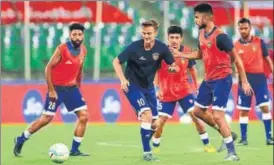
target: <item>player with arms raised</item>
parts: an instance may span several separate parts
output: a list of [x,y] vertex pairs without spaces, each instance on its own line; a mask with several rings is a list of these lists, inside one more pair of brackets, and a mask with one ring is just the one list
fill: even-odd
[[[203,122],[195,117],[193,116],[194,98],[193,93],[197,90],[197,74],[196,70],[195,65],[196,64],[194,60],[183,59],[179,58],[175,58],[176,64],[180,69],[180,71],[176,73],[169,73],[167,69],[168,65],[162,60],[161,67],[157,73],[155,77],[155,85],[160,88],[157,93],[157,96],[160,101],[158,107],[159,117],[158,121],[159,125],[152,139],[155,152],[159,152],[160,140],[163,130],[165,124],[168,119],[172,117],[175,107],[178,102],[185,113],[189,113],[194,123],[202,141],[205,147],[205,152],[214,152],[217,150],[210,145],[209,141],[208,134],[205,129]],[[183,40],[183,31],[181,27],[177,26],[172,26],[168,28],[168,40],[169,46],[180,51],[185,52],[190,52],[191,49],[181,44]],[[191,74],[192,78],[194,84],[195,91],[193,91],[190,83],[188,77],[188,70]]]
[[70,41],[64,44],[58,46],[50,60],[46,66],[45,71],[45,75],[47,83],[48,88],[48,92],[46,96],[46,100],[43,113],[42,113],[41,117],[32,123],[29,128],[24,131],[21,136],[17,137],[15,140],[14,152],[15,156],[19,156],[21,152],[24,143],[35,133],[43,127],[49,124],[53,119],[57,109],[61,103],[64,103],[69,112],[74,112],[78,119],[74,133],[74,136],[70,153],[71,156],[87,156],[89,155],[80,152],[78,148],[80,145],[83,138],[88,120],[87,106],[83,98],[79,89],[81,84],[83,63],[87,52],[85,47],[82,43],[84,36],[84,29],[83,25],[76,23],[69,26],[70,32]]
[[[204,121],[212,127],[219,128],[220,132],[224,139],[228,153],[224,160],[231,161],[238,161],[239,157],[237,156],[230,128],[225,119],[225,112],[228,99],[232,85],[232,75],[231,58],[234,59],[237,68],[241,79],[243,91],[248,95],[251,95],[252,90],[247,80],[243,64],[240,58],[233,47],[233,43],[221,29],[215,26],[213,19],[213,11],[211,6],[206,3],[201,3],[194,7],[195,18],[195,22],[198,26],[200,30],[199,37],[199,50],[191,53],[182,53],[175,49],[174,48],[173,53],[178,55],[179,57],[191,59],[203,59],[205,66],[205,80],[201,83],[195,104],[194,115]],[[212,105],[213,114],[208,116],[205,112],[210,105]]]
[[[174,63],[174,59],[170,51],[166,45],[155,38],[157,34],[158,27],[158,23],[154,20],[150,20],[142,23],[142,37],[143,39],[135,41],[125,48],[125,50],[117,57],[113,61],[113,66],[116,73],[121,83],[121,87],[133,108],[135,109],[136,113],[141,121],[141,136],[143,148],[143,159],[147,161],[158,161],[154,156],[153,158],[151,151],[150,142],[152,135],[152,121],[157,118],[158,113],[157,108],[157,102],[153,82],[157,69],[159,68],[162,60],[164,60],[169,65],[168,69],[170,72],[174,72],[178,69]],[[124,76],[122,64],[127,62]],[[153,124],[154,128],[157,125]]]
[[[254,36],[250,34],[251,28],[251,24],[250,20],[246,18],[242,18],[238,23],[238,27],[241,37],[235,44],[235,48],[240,56],[243,62],[247,76],[247,78],[253,89],[256,100],[256,105],[261,109],[262,113],[262,119],[265,127],[266,145],[274,145],[273,140],[271,134],[271,122],[272,116],[269,110],[269,93],[267,85],[266,77],[264,73],[265,71],[264,60],[273,74],[273,64],[271,58],[269,57],[265,42],[261,38]],[[242,83],[240,80],[238,91],[238,103],[237,107],[240,111],[240,115],[239,119],[241,131],[241,139],[239,143],[242,145],[247,145],[247,127],[249,119],[248,116],[251,105],[252,95],[250,96],[246,95],[242,89]]]

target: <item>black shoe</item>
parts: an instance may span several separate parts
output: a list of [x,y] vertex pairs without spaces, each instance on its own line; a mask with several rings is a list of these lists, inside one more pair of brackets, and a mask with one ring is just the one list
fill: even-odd
[[74,152],[70,151],[70,156],[91,156],[88,154],[83,153],[78,150]]
[[14,155],[18,157],[19,155],[20,157],[21,152],[24,142],[24,141],[17,140],[21,137],[16,137],[14,140],[14,145],[15,143],[13,151]]
[[236,133],[232,132],[231,131],[231,136],[232,134],[233,141],[236,141],[238,137],[238,135]]
[[248,143],[246,139],[241,139],[238,144],[239,145],[245,146],[249,144]]
[[266,144],[267,145],[274,145],[274,143],[273,138],[269,138],[271,139],[267,139]]

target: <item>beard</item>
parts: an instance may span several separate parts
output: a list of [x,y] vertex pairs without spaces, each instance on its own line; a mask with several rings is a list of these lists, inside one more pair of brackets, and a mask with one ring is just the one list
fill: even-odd
[[71,40],[72,43],[75,48],[79,48],[81,44],[83,41],[84,40],[80,41],[82,40],[77,40],[75,41]]
[[250,35],[246,33],[243,33],[242,32],[241,37],[246,40],[249,36]]

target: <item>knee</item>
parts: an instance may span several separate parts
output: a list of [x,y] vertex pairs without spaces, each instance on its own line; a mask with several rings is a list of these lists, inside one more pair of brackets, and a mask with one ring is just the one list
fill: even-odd
[[214,113],[213,118],[216,123],[220,123],[221,119],[222,121],[222,116],[218,114],[215,114]]
[[152,123],[152,115],[151,111],[145,111],[141,114],[141,118],[142,122]]
[[79,122],[83,123],[87,123],[88,121],[88,115],[86,113],[79,116]]
[[40,119],[40,122],[44,125],[46,125],[50,123],[54,117],[55,116],[47,115],[42,115]]

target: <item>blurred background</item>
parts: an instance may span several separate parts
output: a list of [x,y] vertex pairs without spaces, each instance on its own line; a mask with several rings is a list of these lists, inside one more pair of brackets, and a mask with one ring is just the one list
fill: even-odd
[[[74,21],[83,23],[86,28],[85,39],[84,43],[88,51],[88,55],[84,66],[85,75],[85,79],[94,80],[111,79],[115,78],[111,62],[115,56],[119,54],[127,44],[140,38],[140,23],[147,19],[156,19],[160,24],[158,39],[166,41],[165,31],[169,25],[180,25],[184,30],[184,44],[185,44],[195,49],[197,45],[197,39],[198,31],[194,23],[193,6],[198,3],[194,1],[185,2],[181,1],[131,1],[126,0],[122,1],[88,2],[83,1],[73,2],[15,2],[1,1],[1,60],[2,80],[26,79],[27,80],[44,80],[44,69],[56,46],[67,41],[69,35],[68,24]],[[217,2],[211,2],[214,9],[215,15],[215,23],[223,29],[234,41],[239,37],[236,30],[236,23],[241,16],[249,17],[254,25],[252,33],[262,37],[268,45],[269,49],[273,49],[273,1],[265,2],[260,1],[254,2],[241,2],[237,1],[229,2]],[[203,65],[197,65],[199,72],[199,80],[203,79]]]

